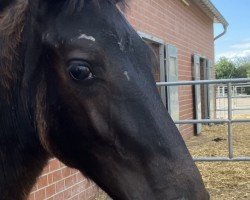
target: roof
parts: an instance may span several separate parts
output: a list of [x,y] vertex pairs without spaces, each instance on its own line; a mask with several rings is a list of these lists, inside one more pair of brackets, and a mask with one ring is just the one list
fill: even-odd
[[227,27],[229,25],[225,18],[222,15],[218,10],[213,4],[210,0],[192,0],[210,17],[214,22],[215,23],[220,23],[225,27]]

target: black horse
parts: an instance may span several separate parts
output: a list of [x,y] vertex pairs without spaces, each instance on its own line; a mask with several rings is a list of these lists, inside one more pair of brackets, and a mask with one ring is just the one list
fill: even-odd
[[123,17],[116,5],[118,1],[106,0],[18,0],[6,9],[0,22],[0,158],[0,200],[25,200],[33,185],[50,157],[55,156],[67,165],[78,169],[85,175],[93,180],[114,199],[125,200],[153,200],[174,199],[207,200],[209,196],[205,188],[200,175],[186,147],[178,130],[164,108],[158,93],[151,71],[154,60],[152,52]]

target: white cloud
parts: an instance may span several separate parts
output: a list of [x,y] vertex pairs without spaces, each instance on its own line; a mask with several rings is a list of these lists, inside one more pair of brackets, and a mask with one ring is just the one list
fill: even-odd
[[221,57],[226,57],[230,59],[233,59],[241,57],[250,57],[250,42],[246,42],[248,43],[243,43],[231,45],[229,49],[231,50],[224,52],[220,53],[217,55],[216,56],[216,60],[217,60]]
[[250,38],[245,38],[244,41],[246,42],[250,42]]
[[216,56],[216,60],[217,60],[221,57],[226,57],[230,59],[232,59],[242,57],[250,57],[250,49],[248,50],[242,50],[230,51],[219,54]]
[[246,43],[242,44],[237,44],[230,46],[231,48],[236,49],[245,49],[243,50],[248,49],[250,49],[250,43]]

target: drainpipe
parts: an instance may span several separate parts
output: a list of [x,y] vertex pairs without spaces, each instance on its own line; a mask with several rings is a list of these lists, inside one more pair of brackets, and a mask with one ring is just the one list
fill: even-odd
[[228,25],[227,27],[224,23],[223,25],[223,29],[224,28],[223,32],[219,34],[219,35],[214,38],[214,41],[221,37],[225,34],[226,34],[227,30]]

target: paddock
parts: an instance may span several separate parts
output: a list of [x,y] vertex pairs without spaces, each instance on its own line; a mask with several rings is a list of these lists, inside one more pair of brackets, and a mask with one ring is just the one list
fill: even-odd
[[[250,162],[196,162],[197,165],[201,173],[206,186],[211,196],[211,199],[217,200],[244,199],[250,199]],[[226,125],[215,125],[211,126],[204,126],[201,135],[197,137],[194,137],[187,141],[186,143],[191,153],[194,157],[199,156],[206,156],[210,157],[221,156],[227,156],[228,152],[227,145],[227,129]],[[233,144],[234,146],[234,152],[235,156],[250,156],[250,134],[249,136],[250,123],[244,123],[240,124],[233,124],[234,136]],[[240,116],[246,118],[247,116]],[[250,115],[247,117],[250,118]]]

